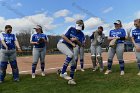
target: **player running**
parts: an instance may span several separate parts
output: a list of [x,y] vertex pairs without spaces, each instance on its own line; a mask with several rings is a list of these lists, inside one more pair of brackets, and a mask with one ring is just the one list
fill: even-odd
[[33,56],[32,71],[32,78],[35,78],[35,73],[37,64],[40,58],[41,71],[42,71],[41,75],[44,76],[45,76],[45,71],[44,73],[45,65],[45,61],[46,49],[46,45],[48,41],[48,40],[47,36],[43,33],[42,27],[39,25],[38,25],[34,28],[36,32],[36,33],[31,36],[31,38],[30,43],[33,44]]
[[0,59],[0,83],[1,83],[3,82],[6,75],[6,71],[8,63],[11,65],[13,76],[14,81],[19,81],[19,72],[16,59],[16,45],[19,51],[21,51],[19,44],[15,35],[13,34],[12,33],[12,26],[10,25],[6,25],[5,28],[5,32],[1,33],[1,37],[0,35],[2,44],[1,47],[1,51],[0,56],[1,54]]
[[[66,59],[63,66],[62,71],[60,74],[60,78],[61,77],[65,79],[69,80],[68,83],[69,84],[76,84],[76,82],[74,80],[74,73],[76,64],[74,58],[73,48],[77,46],[76,45],[82,46],[81,45],[81,41],[80,43],[81,38],[84,38],[84,34],[83,34],[82,30],[84,30],[84,24],[83,20],[78,20],[77,22],[76,20],[76,25],[75,27],[71,27],[67,30],[66,31],[62,36],[62,39],[58,42],[57,47],[62,53],[66,55]],[[63,73],[65,73],[70,62],[71,62],[70,77],[66,74]]]
[[101,46],[104,41],[105,35],[103,33],[103,28],[104,27],[100,26],[97,28],[99,29],[94,32],[93,33],[90,37],[91,41],[91,48],[90,46],[91,52],[91,58],[93,66],[93,71],[96,71],[98,68],[97,63],[97,59],[100,66],[100,72],[102,72],[104,67],[103,66],[102,51],[102,47]]
[[130,36],[134,45],[135,49],[136,57],[139,70],[138,74],[136,75],[140,75],[140,19],[136,19],[135,21],[134,19],[134,25],[136,28],[131,31]]
[[115,29],[111,30],[109,34],[108,40],[110,40],[111,41],[109,45],[108,56],[108,66],[107,64],[108,68],[106,72],[105,73],[105,74],[109,74],[111,72],[111,68],[112,66],[113,60],[115,53],[116,53],[118,61],[119,61],[120,67],[120,75],[124,75],[124,62],[123,58],[124,48],[124,42],[126,38],[126,33],[124,29],[122,28],[122,24],[120,20],[118,20],[114,23]]

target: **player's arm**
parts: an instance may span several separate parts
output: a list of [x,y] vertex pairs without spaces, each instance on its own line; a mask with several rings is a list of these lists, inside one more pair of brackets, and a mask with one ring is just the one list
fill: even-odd
[[108,37],[109,42],[110,41],[114,39],[120,39],[120,37]]
[[30,41],[30,43],[34,45],[35,44],[40,44],[37,42]]
[[16,39],[16,41],[14,41],[16,46],[17,46],[17,48],[20,52],[21,50],[21,49],[19,45],[19,43]]
[[40,44],[38,42],[34,42],[33,40],[34,36],[32,35],[31,34],[30,43],[31,44],[35,45],[36,44]]
[[70,44],[74,47],[76,46],[73,42],[73,40],[71,40],[76,38],[67,39],[69,38],[66,37],[69,37],[72,29],[72,27],[68,27],[65,31],[63,35],[61,36],[66,42]]
[[7,51],[8,47],[5,42],[4,39],[3,35],[1,34],[0,33],[1,41],[2,45],[6,48]]
[[136,50],[136,51],[140,51],[140,48],[139,47],[135,42],[134,38],[132,34],[132,30],[130,34],[130,35],[132,42],[133,43]]
[[128,37],[128,35],[126,31],[124,29],[123,31],[123,35],[118,39],[121,40],[126,40]]
[[68,43],[72,45],[74,48],[75,46],[74,42],[73,44],[72,41],[68,39],[65,35],[60,36]]
[[6,48],[7,51],[8,47],[5,42],[4,40],[1,40],[2,45]]
[[133,43],[135,48],[137,49],[135,50],[139,49],[139,47],[135,42],[134,37],[131,37],[132,43]]
[[140,47],[135,43],[134,38],[135,37],[131,37],[131,39],[137,52],[140,52]]
[[134,37],[131,37],[132,42],[134,45],[135,47],[136,45],[134,39]]
[[70,40],[79,46],[82,46],[82,44],[76,37],[72,37],[71,39],[70,37]]
[[76,42],[78,46],[82,46],[82,43],[77,39],[74,41]]
[[48,44],[49,40],[49,39],[46,35],[45,39],[45,43]]
[[20,50],[21,52],[21,49],[19,45],[19,43],[16,37],[15,36],[15,41],[14,42],[19,52]]

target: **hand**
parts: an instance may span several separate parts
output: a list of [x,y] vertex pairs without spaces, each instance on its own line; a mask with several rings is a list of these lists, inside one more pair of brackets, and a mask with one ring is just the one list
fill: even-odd
[[8,50],[8,47],[6,47],[6,50]]
[[111,47],[115,47],[116,45],[116,43],[117,39],[114,39],[110,41],[109,46]]
[[36,42],[34,43],[38,45],[40,43]]
[[120,37],[116,37],[116,39],[120,39]]
[[76,47],[76,45],[74,43],[70,44],[74,47]]
[[9,47],[5,46],[5,49],[8,50],[8,48]]
[[71,38],[71,41],[77,41],[79,39],[75,38]]
[[22,51],[21,48],[18,48],[18,51],[21,52]]

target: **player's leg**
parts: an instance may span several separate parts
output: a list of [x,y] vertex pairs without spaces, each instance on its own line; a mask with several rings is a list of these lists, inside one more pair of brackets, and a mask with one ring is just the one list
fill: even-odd
[[108,54],[108,58],[107,71],[106,70],[105,74],[109,74],[111,71],[113,60],[116,50],[115,52],[115,48],[109,47]]
[[76,84],[76,82],[74,80],[74,75],[76,63],[75,59],[73,58],[71,62],[70,72],[70,76],[71,78],[68,82],[68,84]]
[[96,47],[91,45],[90,50],[91,48],[91,58],[93,67],[93,71],[96,71],[97,70],[96,57]]
[[140,56],[140,52],[135,52],[136,54],[137,63],[139,71],[139,73],[136,75],[140,75]]
[[8,62],[8,55],[4,53],[7,53],[9,51],[7,51],[3,49],[2,48],[0,55],[1,55],[0,58],[0,82],[2,83],[3,82],[6,75],[6,71]]
[[84,71],[84,47],[80,47],[80,61],[81,67],[81,71]]
[[10,63],[12,70],[14,81],[19,81],[19,69],[18,71],[17,61],[15,60],[13,61],[10,62]]
[[0,63],[0,83],[2,83],[3,82],[6,75],[6,71],[8,62],[3,62],[5,61],[1,62]]
[[46,48],[45,46],[41,52],[40,59],[40,63],[42,74],[41,72],[42,76],[45,76],[44,70],[45,68],[45,58],[46,52]]
[[59,50],[60,51],[67,56],[63,66],[62,68],[62,72],[61,72],[60,76],[68,80],[72,78],[70,77],[69,77],[65,74],[64,74],[66,71],[69,64],[73,58],[73,54],[74,55],[72,50],[66,45],[63,43],[59,42],[57,45],[57,47]]
[[11,66],[13,75],[14,81],[19,81],[19,71],[16,59],[16,50],[11,50],[11,52],[9,56],[9,62]]
[[102,55],[102,50],[101,46],[97,46],[96,51],[97,49],[97,54],[96,52],[97,56],[97,59],[100,66],[100,72],[102,72],[104,68],[103,65],[103,61],[102,57],[101,53]]
[[37,65],[40,55],[40,50],[36,48],[33,48],[33,57],[32,70],[32,78],[35,78],[35,73]]
[[77,66],[78,58],[79,50],[79,46],[77,46],[73,49],[74,53],[74,58],[76,63],[75,68],[76,66],[75,70],[76,72]]
[[116,48],[116,53],[120,66],[120,71],[121,71],[120,75],[124,75],[124,62],[123,58],[124,48],[124,44],[118,44]]

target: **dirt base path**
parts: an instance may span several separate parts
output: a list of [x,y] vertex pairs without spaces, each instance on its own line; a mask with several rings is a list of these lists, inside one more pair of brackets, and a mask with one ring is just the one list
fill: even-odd
[[[58,55],[46,55],[46,59],[45,61],[46,63],[45,72],[48,73],[56,72],[59,68],[61,68],[63,64],[65,59],[65,55],[61,55],[62,54]],[[20,74],[29,74],[31,73],[32,57],[33,56],[30,56],[26,57],[19,57],[17,58],[19,70],[20,72]],[[136,60],[135,57],[135,53],[133,52],[126,52],[125,51],[124,56],[125,63],[134,62]],[[91,60],[90,56],[91,57],[90,53],[85,53],[85,66],[83,67],[88,68],[92,68]],[[107,57],[107,52],[104,52],[103,55],[104,65],[108,64],[107,63],[107,61],[108,55]],[[115,55],[113,64],[118,64],[118,62],[116,57]],[[35,72],[39,73],[40,71],[40,62],[37,67],[37,71]],[[11,73],[11,69],[9,65],[8,66],[7,73]],[[80,68],[79,63],[78,61],[78,69]]]

